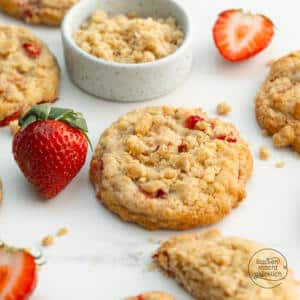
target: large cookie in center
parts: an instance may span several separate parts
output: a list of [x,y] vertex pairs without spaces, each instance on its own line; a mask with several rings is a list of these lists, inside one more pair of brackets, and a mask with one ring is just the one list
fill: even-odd
[[190,109],[167,107],[149,107],[131,112],[122,117],[106,130],[102,135],[91,163],[90,174],[98,197],[108,208],[120,216],[123,220],[136,223],[150,229],[164,228],[177,229],[184,229],[213,223],[219,221],[243,200],[245,196],[245,185],[252,172],[252,158],[249,148],[234,126],[215,118],[210,118],[200,109]]

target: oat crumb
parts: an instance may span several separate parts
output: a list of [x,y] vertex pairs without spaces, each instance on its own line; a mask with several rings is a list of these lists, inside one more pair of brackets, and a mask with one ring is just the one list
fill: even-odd
[[222,102],[218,104],[217,107],[217,114],[220,115],[226,115],[230,113],[231,111],[231,106],[225,102]]
[[14,121],[9,124],[11,133],[13,137],[20,129],[20,126],[18,124],[18,120],[16,120]]
[[261,132],[261,133],[264,137],[268,137],[269,135],[267,131],[268,130],[263,129]]
[[42,246],[47,247],[54,245],[55,241],[53,236],[52,235],[48,235],[44,237],[41,242]]
[[153,271],[157,271],[158,270],[158,266],[154,263],[151,263],[147,265],[147,271],[152,272]]
[[275,164],[276,168],[283,168],[285,165],[285,163],[283,162],[278,162]]
[[36,269],[38,271],[36,272],[41,272],[42,270],[42,266],[38,265]]
[[261,160],[268,160],[270,156],[269,150],[265,147],[261,146],[263,147],[260,147],[259,152],[259,156]]
[[68,228],[64,227],[62,228],[61,228],[57,231],[56,235],[57,237],[61,237],[67,235],[69,232]]

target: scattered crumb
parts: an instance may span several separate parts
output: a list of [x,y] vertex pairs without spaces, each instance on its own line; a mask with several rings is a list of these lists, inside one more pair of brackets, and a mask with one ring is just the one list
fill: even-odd
[[269,135],[268,133],[267,130],[263,129],[261,132],[264,137],[270,136]]
[[9,124],[11,133],[13,136],[20,130],[20,126],[18,124],[18,120],[16,120],[14,121]]
[[42,246],[46,247],[54,245],[55,241],[53,236],[52,235],[48,235],[44,237],[41,242]]
[[3,194],[3,187],[1,179],[0,180],[0,204],[2,202]]
[[155,263],[151,263],[147,265],[147,271],[152,272],[153,271],[157,271],[159,269],[157,265]]
[[260,147],[259,152],[259,156],[261,160],[268,160],[270,156],[269,150],[265,147],[261,146],[263,147]]
[[278,162],[275,164],[276,168],[283,168],[285,165],[285,163],[283,162]]
[[37,272],[41,272],[42,270],[42,266],[38,265],[36,268]]
[[61,228],[57,231],[56,235],[57,237],[61,237],[67,235],[69,232],[68,228],[64,227],[62,228]]
[[226,115],[230,113],[231,111],[231,106],[225,102],[222,102],[218,104],[217,107],[217,114],[220,115]]

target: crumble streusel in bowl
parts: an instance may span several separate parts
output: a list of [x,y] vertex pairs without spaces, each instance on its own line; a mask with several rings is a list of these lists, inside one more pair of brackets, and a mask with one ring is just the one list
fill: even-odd
[[65,18],[62,29],[66,63],[71,78],[76,85],[89,93],[105,99],[120,101],[142,101],[158,97],[168,93],[178,86],[187,76],[191,68],[192,61],[191,40],[191,23],[187,13],[175,0],[86,0],[80,2],[72,8]]

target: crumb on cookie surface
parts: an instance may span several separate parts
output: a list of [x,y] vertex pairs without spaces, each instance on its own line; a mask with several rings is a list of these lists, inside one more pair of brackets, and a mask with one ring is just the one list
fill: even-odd
[[41,244],[42,246],[47,247],[54,245],[55,241],[53,236],[52,235],[48,235],[46,236],[42,239]]
[[222,102],[218,104],[217,107],[217,114],[220,115],[226,115],[230,113],[231,111],[231,107],[228,103],[224,102]]
[[79,47],[88,53],[102,59],[122,63],[139,63],[150,62],[167,56],[174,52],[182,43],[184,36],[183,32],[178,27],[174,18],[170,17],[166,19],[144,18],[138,17],[131,12],[129,16],[123,15],[110,16],[105,12],[99,9],[86,22],[82,24],[81,29],[74,33],[74,38]]
[[261,160],[268,160],[270,156],[270,152],[269,151],[266,147],[262,146],[261,148],[260,146],[259,152],[259,156]]

